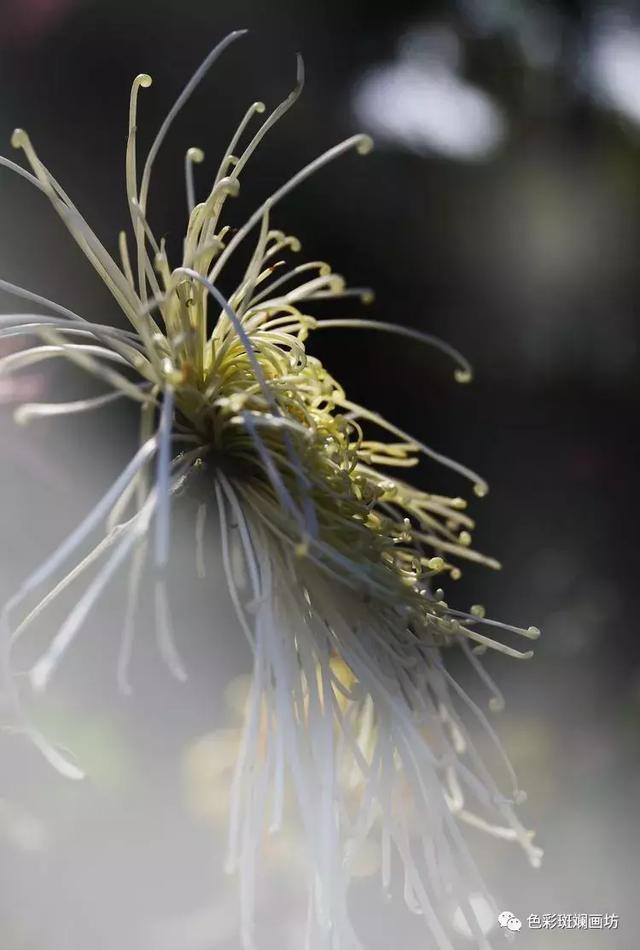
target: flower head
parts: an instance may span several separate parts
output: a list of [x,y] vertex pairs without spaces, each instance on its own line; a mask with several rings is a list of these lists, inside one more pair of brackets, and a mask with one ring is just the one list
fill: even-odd
[[[210,492],[197,513],[196,534],[201,544],[209,508],[217,518],[226,578],[239,622],[254,651],[253,679],[231,795],[229,866],[241,870],[244,944],[252,947],[253,879],[264,827],[280,828],[286,783],[293,788],[313,861],[309,920],[331,947],[358,946],[345,909],[351,858],[370,837],[379,844],[383,883],[389,886],[392,849],[401,857],[407,905],[423,914],[438,947],[450,947],[440,907],[459,903],[479,887],[456,822],[463,821],[521,843],[535,864],[540,856],[513,813],[513,799],[502,796],[471,747],[453,697],[481,717],[442,664],[441,648],[458,643],[492,690],[494,707],[502,702],[475,655],[490,647],[519,659],[530,656],[488,635],[487,626],[535,640],[539,632],[488,621],[480,607],[468,613],[450,608],[438,583],[442,575],[459,576],[458,559],[499,566],[471,548],[472,523],[463,499],[427,493],[400,476],[426,456],[470,480],[478,497],[488,486],[469,469],[441,456],[377,414],[353,402],[306,346],[316,332],[347,328],[398,333],[441,350],[454,364],[457,381],[470,380],[470,366],[453,348],[423,333],[363,318],[323,318],[313,314],[313,302],[329,298],[371,300],[370,291],[350,289],[325,261],[292,262],[300,242],[273,227],[279,201],[328,163],[350,151],[369,152],[371,139],[359,134],[328,150],[272,193],[235,232],[224,222],[248,163],[264,136],[297,100],[304,84],[301,62],[294,91],[249,134],[265,105],[253,103],[228,146],[205,200],[197,202],[193,168],[205,158],[197,147],[187,150],[185,164],[189,216],[180,263],[170,263],[165,243],[156,239],[147,214],[153,163],[175,117],[215,59],[242,33],[228,35],[208,56],[167,115],[138,175],[136,136],[139,93],[152,84],[146,73],[135,78],[131,93],[125,175],[134,245],[120,233],[120,262],[114,260],[38,156],[26,132],[17,129],[12,144],[23,151],[32,171],[0,159],[46,195],[130,322],[127,331],[96,323],[5,281],[0,286],[56,314],[4,317],[0,335],[33,334],[41,344],[0,361],[5,371],[61,355],[103,380],[110,389],[102,396],[64,404],[26,403],[17,412],[18,420],[93,410],[117,398],[131,398],[141,409],[141,443],[137,454],[88,517],[27,581],[4,609],[4,664],[17,712],[23,715],[11,670],[11,645],[42,609],[93,562],[101,566],[31,673],[32,687],[42,690],[117,567],[133,558],[119,674],[125,689],[140,579],[147,562],[154,574],[158,643],[168,663],[179,679],[186,675],[173,635],[165,583],[171,552],[170,499],[195,471],[203,472]],[[27,596],[56,574],[108,515],[109,531],[12,631],[10,618]],[[23,719],[26,727],[49,760],[68,776],[80,777],[81,771]],[[231,293],[223,294],[219,282],[244,253],[244,274]]]

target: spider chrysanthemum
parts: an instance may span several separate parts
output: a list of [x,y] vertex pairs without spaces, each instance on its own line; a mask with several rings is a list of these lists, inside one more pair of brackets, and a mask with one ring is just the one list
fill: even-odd
[[[63,356],[108,384],[106,394],[72,403],[22,405],[18,420],[97,409],[117,398],[132,399],[140,408],[142,438],[136,455],[88,516],[18,591],[3,611],[3,659],[7,685],[21,723],[51,763],[69,777],[81,777],[81,769],[52,746],[27,720],[11,665],[12,644],[39,613],[91,564],[99,567],[29,676],[34,689],[43,689],[116,569],[131,560],[119,677],[125,688],[138,589],[145,566],[153,572],[159,644],[175,674],[185,677],[171,629],[165,583],[171,555],[170,512],[172,495],[199,470],[208,491],[197,512],[196,536],[200,544],[208,523],[217,525],[228,590],[254,656],[252,686],[231,795],[229,866],[240,872],[244,946],[253,947],[253,897],[256,866],[265,829],[279,829],[287,785],[294,793],[310,856],[309,927],[323,946],[347,950],[360,945],[347,915],[347,890],[353,859],[363,841],[373,839],[380,852],[382,883],[388,888],[395,864],[402,870],[406,903],[423,916],[437,948],[451,948],[450,914],[460,907],[479,945],[487,944],[468,897],[481,888],[458,826],[460,821],[519,842],[535,865],[541,854],[514,814],[517,787],[502,795],[473,749],[457,706],[487,721],[445,669],[441,649],[458,643],[493,692],[492,705],[502,702],[476,655],[490,647],[517,658],[530,657],[488,635],[492,627],[535,640],[539,631],[489,622],[479,607],[468,613],[450,608],[440,588],[440,576],[459,573],[456,558],[498,565],[470,548],[472,524],[461,498],[428,494],[400,477],[424,455],[469,479],[480,496],[487,486],[476,474],[434,452],[380,416],[352,401],[305,345],[320,330],[354,328],[399,333],[437,347],[454,360],[457,380],[470,379],[469,365],[455,350],[425,334],[372,320],[313,316],[313,301],[359,297],[325,262],[287,263],[300,244],[273,227],[278,201],[324,165],[349,151],[368,152],[370,139],[360,134],[326,151],[268,197],[236,231],[224,224],[228,204],[238,192],[248,161],[265,135],[291,107],[303,88],[300,60],[296,88],[250,135],[249,129],[266,107],[256,102],[248,110],[224,155],[208,195],[196,204],[193,167],[204,155],[193,147],[185,154],[189,215],[180,266],[171,266],[164,243],[155,239],[148,217],[148,196],[153,163],[173,120],[215,59],[240,35],[231,34],[208,56],[169,112],[138,175],[136,136],[138,95],[152,83],[148,74],[136,77],[131,94],[125,176],[134,245],[121,232],[116,263],[40,159],[24,130],[15,131],[12,144],[23,151],[32,171],[0,159],[46,195],[130,322],[127,331],[93,321],[4,280],[0,288],[41,306],[47,313],[1,317],[0,336],[34,336],[40,344],[0,358],[5,373],[50,357]],[[248,262],[237,288],[223,296],[219,279],[239,250]],[[53,585],[26,617],[19,607],[49,581]],[[105,520],[109,529],[94,548],[85,547]]]

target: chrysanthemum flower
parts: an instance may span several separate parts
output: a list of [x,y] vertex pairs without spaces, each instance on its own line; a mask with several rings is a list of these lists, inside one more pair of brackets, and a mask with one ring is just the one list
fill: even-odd
[[[303,87],[300,60],[296,88],[248,137],[248,128],[266,108],[254,102],[226,150],[206,199],[196,204],[193,167],[204,155],[194,147],[185,154],[189,217],[180,264],[172,266],[147,217],[152,166],[175,117],[215,59],[242,34],[233,32],[208,56],[170,110],[138,175],[136,139],[138,93],[152,84],[148,74],[136,77],[131,93],[125,179],[134,245],[122,231],[116,263],[41,160],[24,130],[15,131],[12,144],[23,151],[32,171],[0,159],[45,195],[120,306],[131,327],[125,330],[89,321],[70,310],[4,281],[0,288],[25,298],[47,313],[3,316],[0,336],[32,335],[39,345],[0,359],[4,373],[53,357],[63,356],[105,382],[106,394],[68,404],[23,404],[18,420],[96,410],[117,398],[131,399],[141,410],[141,443],[136,454],[94,509],[14,596],[3,612],[3,658],[6,681],[22,724],[50,762],[68,777],[80,778],[83,772],[33,728],[23,710],[11,663],[12,644],[38,614],[91,564],[99,568],[30,674],[32,688],[43,690],[114,572],[132,559],[119,676],[125,688],[139,582],[146,565],[153,571],[158,642],[173,672],[186,677],[172,631],[165,583],[171,559],[171,497],[200,470],[209,490],[196,515],[197,545],[212,523],[219,536],[228,589],[254,658],[251,692],[231,790],[228,867],[239,871],[245,948],[255,945],[252,924],[256,869],[265,829],[276,833],[282,822],[285,787],[292,788],[314,870],[309,885],[309,927],[323,946],[345,949],[360,946],[347,914],[347,890],[354,857],[368,838],[379,848],[382,886],[390,887],[393,865],[402,870],[406,904],[424,917],[435,947],[450,948],[449,915],[460,907],[480,946],[487,944],[468,897],[482,888],[460,831],[460,821],[521,844],[534,865],[541,855],[514,814],[517,785],[502,795],[469,741],[460,710],[487,721],[447,672],[442,650],[458,644],[492,690],[494,707],[502,702],[476,657],[489,647],[520,660],[530,656],[490,636],[491,629],[535,640],[539,632],[488,621],[479,607],[468,613],[449,607],[440,588],[442,574],[456,576],[460,557],[498,566],[470,548],[472,524],[463,499],[426,493],[399,476],[425,456],[469,480],[480,497],[488,486],[468,468],[444,458],[379,415],[353,402],[305,345],[314,332],[352,328],[398,333],[438,348],[454,361],[457,380],[468,381],[470,367],[452,347],[419,332],[363,319],[314,317],[313,301],[368,296],[352,289],[325,262],[285,263],[300,243],[273,227],[279,201],[328,163],[350,151],[369,152],[370,138],[358,134],[319,156],[268,197],[235,232],[223,223],[228,204],[237,195],[251,156],[275,123],[292,107]],[[245,274],[230,295],[220,292],[220,278],[244,250]],[[18,614],[25,600],[60,575],[75,555],[77,562],[25,617]],[[107,518],[108,532],[88,554],[85,545]]]

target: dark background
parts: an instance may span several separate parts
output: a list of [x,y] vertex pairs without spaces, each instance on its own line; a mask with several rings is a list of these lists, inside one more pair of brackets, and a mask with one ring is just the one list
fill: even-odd
[[[470,569],[448,597],[463,607],[481,600],[491,616],[544,629],[533,660],[524,664],[493,656],[486,664],[505,692],[508,705],[497,726],[530,794],[524,811],[548,857],[536,874],[500,843],[477,842],[498,901],[517,913],[612,912],[621,915],[619,932],[517,934],[515,944],[530,947],[635,947],[638,842],[636,802],[640,793],[640,649],[638,642],[637,403],[640,218],[640,22],[632,5],[476,0],[445,3],[326,0],[214,3],[1,0],[0,5],[0,135],[7,144],[14,125],[25,126],[44,160],[110,248],[128,217],[123,187],[129,85],[136,72],[149,71],[155,84],[140,96],[140,142],[147,146],[171,102],[210,47],[230,29],[247,26],[251,34],[228,51],[179,118],[157,164],[151,198],[153,226],[177,252],[185,220],[182,156],[191,144],[204,148],[209,162],[195,171],[202,188],[248,103],[261,98],[271,107],[288,93],[295,76],[295,51],[304,53],[308,80],[303,98],[258,151],[238,202],[238,217],[323,149],[358,130],[371,131],[378,145],[368,158],[347,155],[284,201],[275,222],[301,238],[306,259],[326,259],[353,284],[374,286],[377,301],[366,315],[423,329],[451,341],[473,361],[476,381],[465,387],[454,384],[447,360],[397,338],[343,332],[320,339],[312,348],[354,395],[437,449],[477,469],[492,485],[488,498],[473,503],[477,547],[504,561],[502,574]],[[38,194],[0,168],[0,275],[102,319],[119,319],[106,293]],[[66,497],[65,444],[39,434],[25,449],[7,421],[2,427],[3,449],[17,478],[46,451],[60,478],[56,498]],[[423,487],[466,494],[458,478],[427,464],[420,477]],[[206,732],[208,710],[191,701],[175,737]],[[67,944],[50,942],[27,923],[15,947],[77,947],[73,926]],[[28,882],[33,871],[23,855],[9,855],[6,874]],[[386,97],[370,114],[363,106],[368,91],[386,83]],[[109,445],[119,454],[118,426],[111,422]],[[134,908],[117,909],[113,916],[132,920]],[[8,928],[24,924],[5,907]],[[406,947],[425,946],[416,934]]]

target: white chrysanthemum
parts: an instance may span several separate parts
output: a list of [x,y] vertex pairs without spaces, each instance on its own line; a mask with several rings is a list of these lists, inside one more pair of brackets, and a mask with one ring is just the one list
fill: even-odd
[[[45,314],[3,316],[0,336],[35,335],[40,344],[0,359],[3,373],[61,355],[106,382],[107,394],[73,403],[22,405],[18,421],[96,409],[117,398],[131,398],[141,407],[141,445],[136,455],[86,519],[24,584],[3,611],[3,658],[7,684],[23,726],[52,764],[68,777],[81,778],[81,771],[28,723],[11,667],[12,644],[42,610],[92,563],[99,568],[29,676],[35,690],[44,688],[115,570],[132,559],[119,677],[125,689],[139,580],[147,563],[154,572],[158,642],[175,675],[185,677],[173,637],[164,580],[170,560],[170,498],[197,470],[203,474],[210,493],[197,512],[196,537],[201,544],[209,507],[216,515],[229,592],[255,658],[252,685],[231,794],[229,868],[240,871],[244,947],[252,947],[254,884],[263,836],[281,825],[286,786],[293,790],[314,870],[309,886],[309,929],[323,946],[347,950],[360,945],[349,921],[345,899],[352,868],[364,841],[379,848],[382,885],[390,886],[392,861],[401,861],[406,905],[424,917],[435,947],[451,948],[451,916],[461,913],[481,946],[487,943],[468,896],[482,889],[460,832],[460,821],[521,844],[534,865],[541,855],[513,813],[518,790],[502,796],[469,742],[457,706],[487,721],[445,670],[441,649],[458,643],[493,691],[493,706],[502,702],[475,655],[490,646],[516,658],[528,657],[481,632],[487,624],[534,640],[540,632],[487,621],[479,607],[469,614],[449,608],[434,578],[460,572],[450,561],[461,557],[499,566],[470,549],[472,523],[461,498],[428,494],[378,469],[413,467],[424,454],[470,479],[480,496],[487,485],[466,468],[443,458],[376,414],[353,402],[304,345],[311,334],[323,329],[367,328],[399,333],[439,348],[455,360],[458,381],[470,379],[468,364],[449,346],[415,331],[362,319],[321,319],[306,312],[314,300],[369,296],[349,289],[324,261],[288,266],[283,258],[300,249],[297,240],[271,228],[278,201],[328,162],[350,150],[369,151],[370,139],[356,135],[317,158],[270,196],[236,232],[222,224],[226,203],[237,194],[247,162],[270,128],[293,104],[302,90],[301,61],[296,88],[243,146],[246,130],[265,105],[251,105],[232,140],[205,201],[194,203],[193,163],[204,159],[198,148],[186,152],[186,178],[190,213],[180,266],[171,268],[163,242],[156,242],[146,215],[153,162],[175,116],[217,56],[241,34],[233,33],[210,54],[170,110],[138,176],[136,154],[137,99],[152,79],[140,74],[132,87],[126,165],[135,254],[131,260],[125,233],[120,234],[120,263],[116,263],[37,155],[25,131],[15,131],[12,144],[24,151],[33,173],[3,158],[0,162],[27,179],[47,197],[128,318],[130,330],[91,323],[68,309],[2,280],[0,287],[44,308]],[[220,275],[237,249],[253,242],[243,279],[227,299],[218,288]],[[74,556],[80,559],[25,617],[16,616],[25,599],[57,576]],[[85,543],[107,518],[109,533],[87,554]]]

